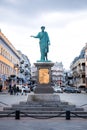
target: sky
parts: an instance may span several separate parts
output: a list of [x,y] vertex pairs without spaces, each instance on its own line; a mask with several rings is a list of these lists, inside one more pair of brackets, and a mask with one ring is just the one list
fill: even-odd
[[74,59],[74,58],[80,54],[80,52],[85,45],[87,41],[87,0],[0,0],[0,28],[2,32],[8,39],[13,45],[16,49],[21,51],[23,54],[27,55],[30,60],[31,64],[35,63],[38,60],[40,60],[39,41],[40,40],[29,37],[32,35],[37,35],[41,30],[41,26],[45,26],[45,31],[47,31],[49,36],[51,45],[50,46],[48,55],[48,59],[52,61],[53,62],[62,62],[65,69],[70,69],[70,65]]

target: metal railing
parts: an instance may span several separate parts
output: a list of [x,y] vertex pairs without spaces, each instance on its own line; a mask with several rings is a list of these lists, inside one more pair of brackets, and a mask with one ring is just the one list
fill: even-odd
[[25,112],[18,110],[17,110],[10,112],[0,111],[0,118],[10,117],[14,117],[16,120],[20,120],[21,117],[29,117],[37,119],[48,119],[58,117],[62,117],[66,119],[66,120],[70,120],[72,118],[80,118],[87,119],[87,112],[83,111],[61,111],[63,112],[59,111],[58,112],[57,114],[46,114],[48,115],[44,114],[39,114],[37,111],[37,114],[33,114],[31,113],[30,115],[30,112]]

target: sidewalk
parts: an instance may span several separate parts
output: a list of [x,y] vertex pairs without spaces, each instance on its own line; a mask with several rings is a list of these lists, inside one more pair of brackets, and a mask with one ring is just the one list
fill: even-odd
[[[28,94],[29,95],[33,93],[34,92],[29,93],[26,95],[20,95],[22,94],[16,95],[11,95],[7,92],[1,92],[0,95],[0,108],[1,110],[3,106],[4,107],[11,106],[13,104],[17,104],[21,101],[27,101]],[[59,92],[60,98],[63,102],[64,101],[69,102],[77,106],[78,107],[82,106],[83,107],[86,112],[87,110],[87,104],[86,106],[87,102],[87,94],[76,94],[78,95],[74,94],[65,94],[67,93],[60,94]]]
[[26,118],[21,118],[20,120],[16,120],[13,118],[0,118],[0,130],[87,130],[87,120],[85,119],[78,119],[64,120],[66,119],[62,118],[63,119],[59,118],[43,119],[44,120],[40,119]]
[[5,90],[1,92],[0,91],[0,95],[5,94],[9,93],[7,92],[9,91]]
[[[58,118],[42,119],[36,119],[28,117],[25,118],[21,117],[20,120],[15,120],[14,116],[13,118],[8,117],[6,118],[0,118],[0,130],[74,130],[72,129],[77,130],[86,130],[87,128],[87,119],[77,118],[71,118],[71,120],[67,120],[64,118]],[[0,94],[0,108],[11,106],[12,104],[16,104],[20,102],[21,101],[26,101],[28,96],[28,94],[26,95],[11,95],[7,93],[8,94]],[[30,94],[32,94],[31,92]]]
[[0,93],[0,111],[4,110],[3,109],[3,107],[9,107],[13,104],[17,104],[21,101],[27,101],[28,94],[26,95],[20,95],[22,94],[16,95],[11,95],[7,92],[3,92],[5,93]]

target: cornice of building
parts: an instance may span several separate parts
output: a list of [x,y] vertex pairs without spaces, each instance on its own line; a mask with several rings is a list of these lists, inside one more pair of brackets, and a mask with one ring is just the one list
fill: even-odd
[[76,62],[71,64],[70,68],[72,69],[80,64],[85,63],[85,58],[81,58],[83,59],[78,59]]
[[11,43],[1,31],[0,32],[0,37],[11,50],[15,53],[18,58],[20,58],[19,54],[15,48]]

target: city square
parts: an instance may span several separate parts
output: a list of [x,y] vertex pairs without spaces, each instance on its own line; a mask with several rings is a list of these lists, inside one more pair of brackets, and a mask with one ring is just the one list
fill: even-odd
[[85,0],[47,0],[28,0],[24,1],[18,0],[1,0],[0,3],[0,60],[0,130],[64,130],[87,130],[87,1]]
[[[69,94],[65,93],[58,93],[58,95],[59,95],[61,100],[64,101],[66,101],[77,106],[85,108],[86,111],[87,107],[87,99],[86,101],[87,97],[87,94],[86,93],[78,94],[73,94],[67,93]],[[26,95],[11,95],[8,93],[4,94],[0,94],[0,107],[3,108],[1,107],[6,107],[7,106],[8,107],[12,105],[13,104],[17,104],[22,101],[27,101],[28,95],[30,95],[34,92],[32,92]]]
[[[87,119],[81,118],[72,118],[72,116],[70,120],[66,120],[65,117],[61,118],[62,117],[58,117],[46,119],[38,119],[30,117],[20,117],[20,120],[15,120],[15,118],[9,117],[3,117],[5,118],[0,118],[0,130],[9,130],[7,129],[12,130],[13,128],[13,130],[17,129],[20,130],[18,129],[25,130],[23,129],[36,130],[34,129],[38,130],[42,130],[40,129],[45,130],[43,129],[50,130],[56,130],[60,129],[69,130],[75,129],[76,130],[86,130],[87,126]],[[26,101],[28,96],[29,95],[10,95],[7,93],[3,94],[0,94],[0,109],[1,111],[3,107],[8,107],[12,105],[13,104],[17,104],[22,101]],[[61,100],[65,100],[78,106],[84,107],[87,112],[87,101],[85,99],[87,98],[87,94],[84,93],[80,94],[69,94],[65,93],[61,94],[60,92],[59,96],[60,95]],[[29,94],[31,94],[30,92]],[[85,103],[85,107],[84,105]]]

